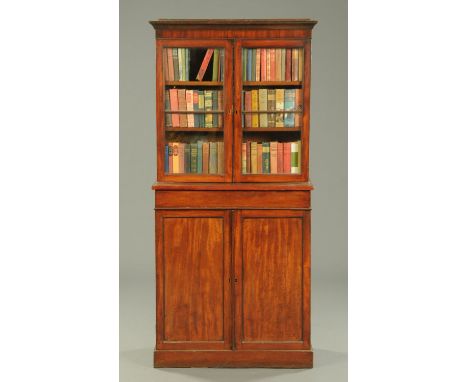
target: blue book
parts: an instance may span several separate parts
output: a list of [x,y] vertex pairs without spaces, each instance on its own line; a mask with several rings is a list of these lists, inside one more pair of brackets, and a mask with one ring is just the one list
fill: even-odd
[[248,49],[247,64],[247,81],[252,81],[251,77],[252,59],[252,49]]
[[203,172],[202,161],[203,160],[202,155],[203,151],[202,146],[202,141],[198,141],[197,144],[197,173],[201,174]]
[[[290,111],[295,109],[295,89],[285,89],[284,94],[284,110]],[[294,117],[294,113],[285,113],[284,116],[284,127],[294,127],[295,118]]]
[[169,171],[169,148],[167,144],[165,146],[165,156],[164,169],[165,173],[168,173]]

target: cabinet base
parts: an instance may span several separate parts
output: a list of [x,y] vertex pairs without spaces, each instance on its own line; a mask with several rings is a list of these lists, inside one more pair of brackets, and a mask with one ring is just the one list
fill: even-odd
[[175,367],[185,368],[190,367],[206,367],[229,368],[313,368],[313,351],[267,350],[260,351],[256,350],[220,351],[170,350],[154,350],[154,368]]

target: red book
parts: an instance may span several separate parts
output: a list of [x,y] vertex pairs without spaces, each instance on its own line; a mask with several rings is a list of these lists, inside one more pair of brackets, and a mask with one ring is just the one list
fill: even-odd
[[285,142],[283,145],[284,156],[283,167],[283,172],[286,173],[291,173],[291,142]]
[[[244,98],[244,110],[247,112],[247,111],[251,111],[252,102],[251,95],[251,91],[245,91]],[[245,113],[245,120],[244,127],[248,128],[252,127],[252,115],[251,113]]]
[[202,81],[204,75],[206,71],[209,64],[211,58],[215,49],[211,48],[209,49],[208,49],[203,60],[196,78],[198,81]]
[[277,167],[277,173],[281,174],[281,173],[285,172],[283,170],[283,165],[284,157],[283,159],[284,154],[283,149],[283,143],[279,142],[278,141],[277,150],[277,162],[278,160]]
[[167,70],[168,76],[167,80],[172,81],[174,81],[174,73],[173,60],[172,49],[165,49],[167,53],[167,62],[164,64],[167,65],[168,71]]
[[[171,111],[177,111],[178,109],[178,94],[177,89],[171,89],[169,90],[170,96],[170,105]],[[175,127],[180,127],[179,115],[175,113],[172,113],[172,126]]]
[[278,142],[270,142],[270,173],[273,174],[277,174],[278,172]]
[[291,81],[291,67],[292,57],[292,53],[291,49],[286,49],[286,55],[285,70],[286,70],[285,77],[285,81]]
[[262,50],[261,48],[261,76],[260,80],[262,81],[266,81],[267,79],[267,62],[266,57],[267,51],[264,47]]
[[270,49],[270,81],[274,81],[276,77],[275,58],[276,53],[276,49]]

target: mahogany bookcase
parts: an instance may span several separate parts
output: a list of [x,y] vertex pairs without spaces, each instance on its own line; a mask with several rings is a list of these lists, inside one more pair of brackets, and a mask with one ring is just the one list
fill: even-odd
[[154,354],[154,367],[258,367],[309,368],[314,364],[310,338],[311,246],[310,219],[312,186],[309,182],[309,147],[311,40],[312,29],[317,22],[307,19],[237,20],[161,20],[151,21],[156,33],[156,96],[157,178],[152,188],[155,192],[156,275],[156,343]]

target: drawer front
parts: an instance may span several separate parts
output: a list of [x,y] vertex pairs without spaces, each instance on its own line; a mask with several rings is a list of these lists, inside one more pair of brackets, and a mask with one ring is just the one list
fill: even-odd
[[242,209],[250,208],[259,209],[278,209],[287,208],[310,209],[310,191],[156,191],[155,196],[155,209],[197,208]]

